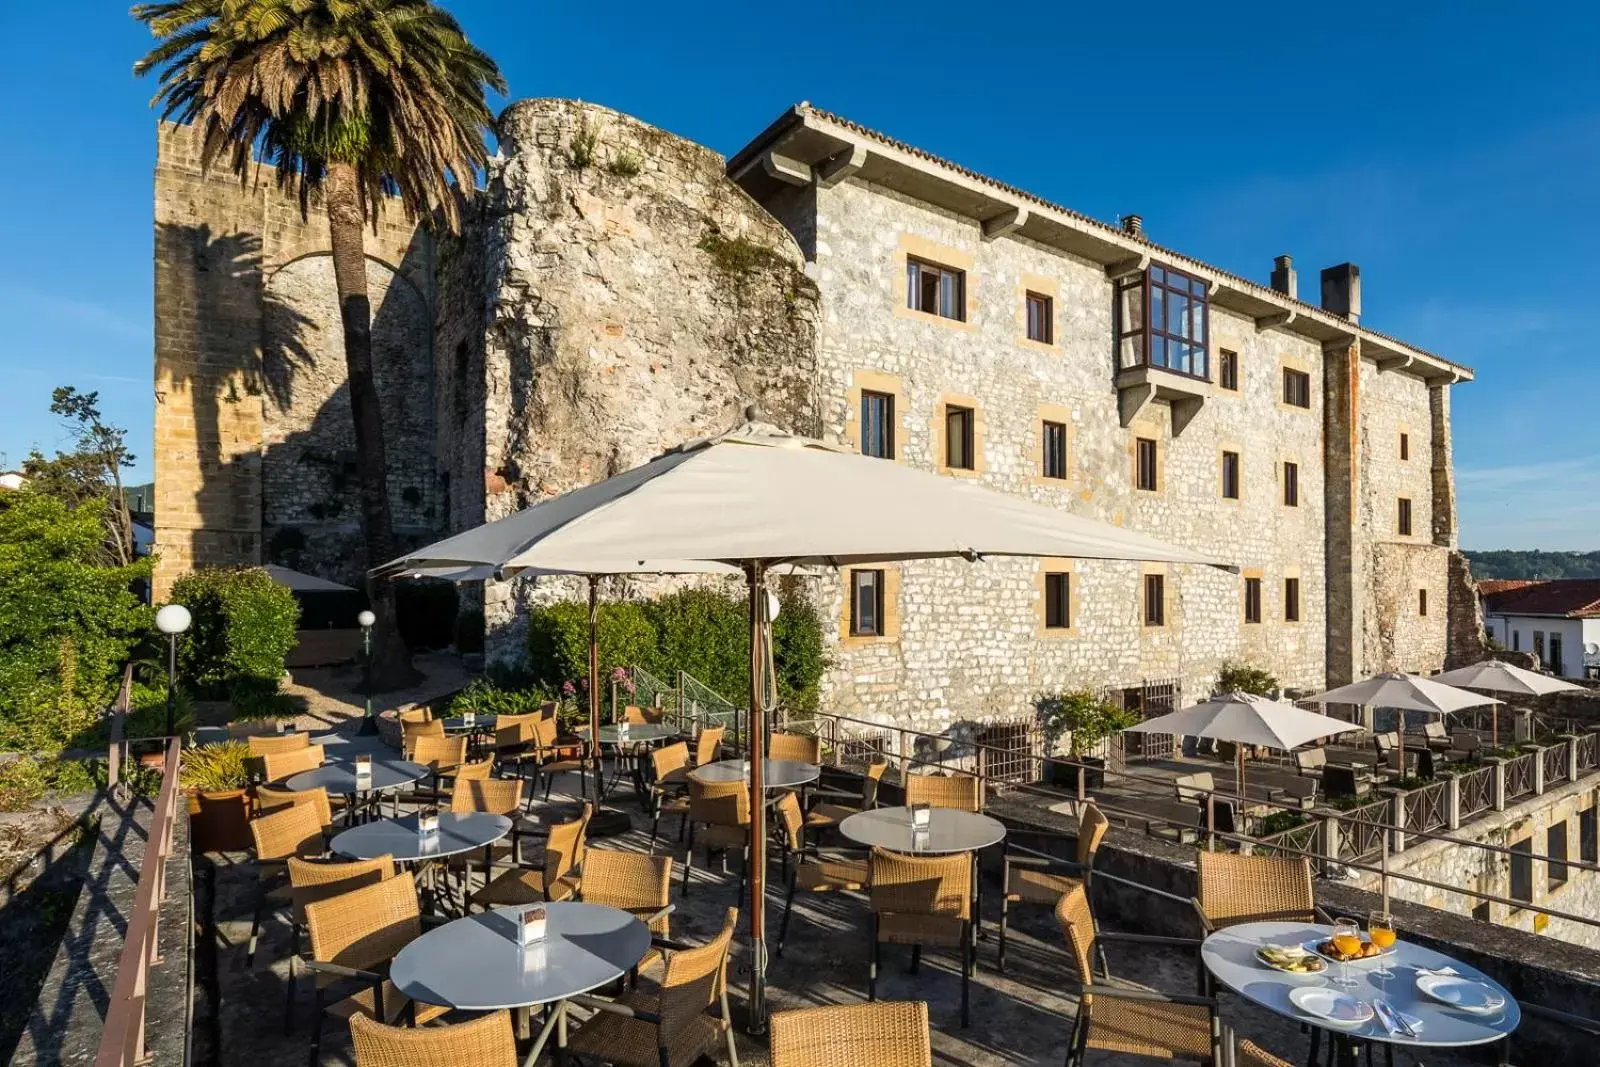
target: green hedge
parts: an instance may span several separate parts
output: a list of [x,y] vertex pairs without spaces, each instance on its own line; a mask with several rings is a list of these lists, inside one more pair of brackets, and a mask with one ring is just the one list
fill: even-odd
[[185,575],[174,584],[170,601],[187,606],[193,617],[191,628],[179,641],[180,677],[202,697],[219,698],[230,696],[236,687],[258,692],[267,680],[275,684],[284,674],[284,660],[295,644],[299,607],[290,589],[272,580],[265,570],[258,568],[203,568]]

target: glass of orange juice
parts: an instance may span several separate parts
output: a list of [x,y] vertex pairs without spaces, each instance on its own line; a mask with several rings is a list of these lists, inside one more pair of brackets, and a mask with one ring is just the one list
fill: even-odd
[[[1361,949],[1360,927],[1356,920],[1349,918],[1338,918],[1333,925],[1331,939],[1333,946],[1342,957],[1349,958],[1359,953]],[[1336,985],[1351,986],[1356,983],[1349,975],[1348,962],[1341,960],[1338,976],[1332,980]]]
[[[1374,911],[1369,915],[1368,932],[1373,943],[1381,952],[1386,953],[1396,942],[1397,936],[1392,917],[1388,913],[1381,911]],[[1385,956],[1380,955],[1380,968],[1374,972],[1375,977],[1387,979],[1392,976]]]

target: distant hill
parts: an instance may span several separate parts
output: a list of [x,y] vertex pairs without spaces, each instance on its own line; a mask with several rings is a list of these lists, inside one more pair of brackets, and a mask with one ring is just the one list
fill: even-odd
[[1466,552],[1475,579],[1533,579],[1600,578],[1600,552],[1558,552],[1534,550],[1488,550]]

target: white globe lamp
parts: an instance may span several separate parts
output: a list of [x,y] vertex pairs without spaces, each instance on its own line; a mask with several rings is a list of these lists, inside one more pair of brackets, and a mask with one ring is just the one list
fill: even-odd
[[158,610],[155,621],[158,631],[169,636],[168,686],[166,708],[166,735],[169,739],[175,733],[175,697],[176,651],[178,636],[188,630],[192,623],[191,613],[183,604],[167,604]]

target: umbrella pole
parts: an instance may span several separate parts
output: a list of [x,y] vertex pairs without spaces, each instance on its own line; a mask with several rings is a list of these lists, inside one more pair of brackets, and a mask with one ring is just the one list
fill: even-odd
[[1405,709],[1397,709],[1398,716],[1397,747],[1399,764],[1398,769],[1399,776],[1403,779],[1407,777],[1407,769],[1405,751]]
[[1244,746],[1236,742],[1236,791],[1242,803],[1245,796],[1245,769]]
[[600,723],[598,624],[598,575],[589,575],[589,627],[588,672],[590,743],[593,762],[594,792],[594,809],[598,813],[603,797],[603,769],[601,759],[601,747],[599,739]]
[[763,593],[763,566],[757,561],[746,565],[748,584],[750,635],[750,710],[748,724],[750,763],[750,841],[748,865],[751,944],[752,948],[748,1032],[760,1035],[766,1031],[767,1015],[765,979],[767,962],[764,925],[766,853],[766,810],[764,790],[764,770],[766,726],[762,672],[764,661],[762,638],[766,609]]

